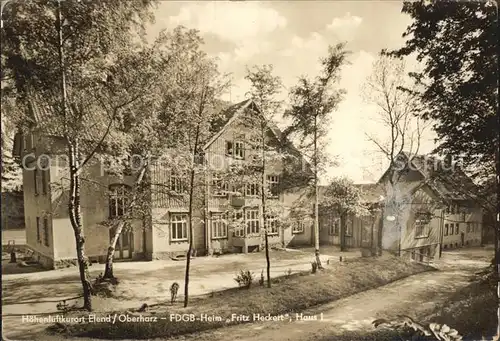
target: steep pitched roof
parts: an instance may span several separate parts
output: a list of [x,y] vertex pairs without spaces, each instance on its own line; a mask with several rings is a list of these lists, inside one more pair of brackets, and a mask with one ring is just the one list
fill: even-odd
[[204,146],[204,149],[208,148],[222,134],[229,125],[253,103],[252,99],[248,99],[243,101],[236,104],[231,105],[221,111],[220,117],[216,120],[212,122],[211,126],[211,130],[213,135]]
[[[209,147],[224,131],[231,123],[244,113],[247,108],[251,108],[256,111],[260,113],[260,110],[252,99],[248,99],[235,104],[234,104],[222,109],[220,117],[211,124],[211,130],[214,134],[205,145],[205,149]],[[276,124],[276,123],[270,120],[267,120],[267,126],[276,137],[281,141],[285,140],[285,141],[290,149],[297,153],[300,153],[291,142],[286,139],[282,132]],[[228,102],[222,102],[222,108],[224,104],[228,105]]]
[[[34,128],[43,129],[44,135],[58,137],[62,137],[67,133],[64,129],[62,122],[62,118],[55,108],[47,103],[40,95],[31,93],[28,99],[28,111],[26,116],[27,120],[26,123]],[[81,133],[80,137],[87,141],[95,141],[100,139],[101,137],[102,130],[106,128],[109,122],[105,122],[104,117],[106,115],[92,115],[91,111],[93,110],[90,106],[86,108],[78,108],[80,112],[83,112],[81,121],[85,127]],[[69,108],[70,111],[76,108]]]
[[[458,163],[446,166],[443,160],[431,155],[419,155],[411,156],[406,153],[402,153],[397,156],[406,160],[410,160],[412,169],[417,170],[422,176],[425,182],[441,199],[448,200],[474,200],[477,196],[478,188],[467,174],[463,170]],[[379,181],[380,183],[387,173],[387,170]]]

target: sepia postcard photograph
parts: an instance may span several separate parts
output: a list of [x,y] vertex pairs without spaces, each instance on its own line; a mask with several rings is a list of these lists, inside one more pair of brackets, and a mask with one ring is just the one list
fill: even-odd
[[307,0],[283,1],[39,0],[1,0],[1,146],[2,340],[55,341],[142,340],[165,341],[451,341],[500,340],[500,247],[498,175],[500,171],[498,96],[498,5],[493,0],[475,1],[429,0],[403,1]]

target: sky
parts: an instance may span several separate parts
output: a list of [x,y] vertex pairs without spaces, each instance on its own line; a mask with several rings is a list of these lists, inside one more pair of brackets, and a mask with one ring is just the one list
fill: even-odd
[[[244,1],[184,2],[162,1],[156,11],[156,22],[148,28],[148,34],[155,37],[162,29],[172,29],[179,25],[199,30],[205,42],[204,50],[211,56],[218,59],[220,72],[232,74],[232,87],[223,98],[235,102],[245,100],[250,85],[244,78],[247,66],[267,64],[273,64],[275,75],[281,77],[284,87],[281,97],[286,100],[288,91],[302,74],[314,78],[320,70],[319,58],[327,56],[328,46],[347,41],[346,49],[350,52],[347,65],[342,68],[339,86],[347,91],[345,98],[331,115],[327,144],[327,153],[338,160],[338,166],[329,168],[322,182],[334,176],[345,176],[357,183],[376,182],[384,171],[387,163],[375,145],[367,139],[366,134],[375,135],[384,141],[388,131],[376,119],[378,113],[376,107],[364,100],[360,89],[372,71],[372,65],[381,50],[401,47],[405,43],[402,34],[411,22],[409,17],[401,13],[402,2],[394,1],[309,1]],[[434,147],[434,133],[430,129],[422,136],[420,153],[430,152]],[[408,60],[407,70],[418,67],[415,60]]]

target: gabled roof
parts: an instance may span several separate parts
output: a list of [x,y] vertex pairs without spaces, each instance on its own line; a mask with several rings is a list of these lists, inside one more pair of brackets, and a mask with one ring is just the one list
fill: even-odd
[[[444,161],[432,155],[420,155],[410,156],[406,153],[402,153],[397,156],[406,160],[410,160],[412,169],[416,170],[422,175],[423,181],[442,199],[447,200],[474,200],[477,196],[478,188],[467,174],[463,170],[457,162],[452,166],[444,167]],[[388,172],[387,170],[378,182],[381,183]]]
[[[260,113],[260,110],[252,99],[248,99],[232,105],[222,110],[220,117],[212,123],[211,130],[214,134],[205,145],[203,149],[207,148],[217,140],[229,126],[249,108],[259,113]],[[282,142],[286,142],[288,148],[298,155],[301,154],[295,147],[283,134],[283,133],[276,124],[276,123],[271,120],[266,120],[267,126],[278,140]],[[220,102],[224,104],[228,102]]]
[[245,109],[249,108],[252,104],[255,105],[251,99],[248,99],[228,107],[222,111],[220,117],[211,124],[211,130],[214,134],[208,141],[203,148],[206,149],[216,141],[231,124],[233,122],[243,113],[245,112]]
[[[28,99],[28,113],[26,122],[29,126],[43,130],[44,135],[55,137],[62,137],[67,133],[64,128],[63,124],[63,119],[54,107],[50,105],[37,94],[31,93]],[[102,137],[102,133],[110,122],[104,122],[104,115],[93,115],[89,112],[94,109],[88,107],[81,110],[83,112],[82,121],[84,128],[79,137],[86,142],[99,141]],[[72,108],[67,108],[71,111]]]

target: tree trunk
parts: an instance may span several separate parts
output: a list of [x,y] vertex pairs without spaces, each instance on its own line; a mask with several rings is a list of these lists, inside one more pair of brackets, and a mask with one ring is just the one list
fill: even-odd
[[189,215],[189,245],[187,255],[186,265],[185,276],[184,297],[184,307],[185,309],[188,305],[189,299],[189,279],[190,267],[191,255],[193,248],[193,240],[192,235],[193,237],[192,215],[192,209],[190,204]]
[[185,309],[188,305],[189,299],[189,278],[190,268],[191,256],[193,249],[193,239],[194,235],[193,224],[193,203],[194,189],[195,167],[200,131],[200,124],[199,122],[196,129],[196,133],[193,151],[192,160],[192,168],[190,174],[189,202],[189,209],[188,213],[189,221],[189,236],[188,234],[189,241],[189,245],[187,255],[185,274],[184,299],[184,305]]
[[116,245],[122,232],[125,225],[125,221],[121,221],[115,229],[114,234],[107,251],[107,255],[106,259],[105,270],[103,277],[105,279],[114,279],[113,267],[113,263],[115,251],[116,249]]
[[270,288],[271,288],[272,283],[271,282],[271,276],[270,271],[271,267],[270,260],[269,248],[268,239],[268,234],[266,229],[265,234],[265,251],[266,261],[267,267],[266,265],[267,275],[267,287]]
[[[499,251],[500,243],[500,221],[497,215],[494,215],[495,237],[495,273],[497,281],[500,281],[499,267],[500,261],[500,249]],[[500,152],[498,148],[496,148],[495,156],[495,160],[496,180],[497,196],[497,200],[496,204],[497,212],[500,212],[500,188],[499,177],[498,175],[500,171]]]
[[[118,223],[114,230],[114,235],[110,242],[107,252],[105,270],[103,277],[105,279],[114,279],[113,266],[114,256],[116,248],[116,245],[124,229],[126,224],[126,220],[131,214],[137,202],[138,197],[137,192],[145,176],[146,170],[148,166],[148,161],[146,161],[134,183],[132,200],[128,206],[124,208],[126,214],[121,219]],[[146,160],[148,160],[150,156],[146,156]]]
[[315,249],[315,256],[317,265],[319,269],[323,268],[321,263],[320,256],[320,247],[319,224],[319,202],[318,179],[318,166],[317,143],[317,115],[315,115],[314,120],[314,180],[315,200],[314,225]]
[[265,170],[266,166],[265,153],[265,122],[261,124],[261,141],[262,161],[261,184],[261,200],[263,219],[263,223],[265,243],[266,268],[267,278],[267,285],[270,289],[272,284],[271,282],[270,267],[271,269],[269,250],[268,235],[268,231],[266,211],[266,174]]
[[371,226],[370,237],[370,250],[373,257],[374,243],[374,230],[376,222],[376,214],[375,217],[372,222]]
[[84,309],[92,312],[92,300],[91,296],[92,292],[92,287],[88,270],[88,261],[85,255],[85,244],[84,233],[81,218],[80,187],[79,177],[78,150],[78,142],[74,142],[74,146],[70,141],[69,147],[70,171],[70,189],[69,212],[70,221],[73,228],[75,237],[77,258],[81,282],[83,287]]
[[347,217],[346,214],[342,214],[341,216],[340,237],[340,251],[343,252],[347,251],[346,242],[346,230],[347,224],[346,226],[347,221]]

